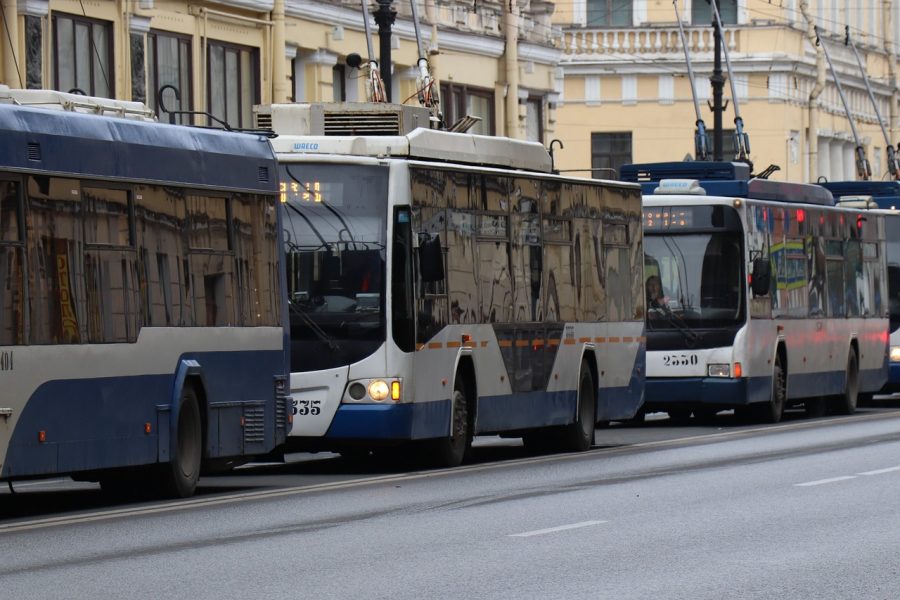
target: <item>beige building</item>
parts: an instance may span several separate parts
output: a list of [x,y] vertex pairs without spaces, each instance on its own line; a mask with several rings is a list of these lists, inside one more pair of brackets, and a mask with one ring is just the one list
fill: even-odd
[[[527,0],[516,2],[449,0],[425,0],[418,5],[423,44],[441,92],[443,110],[448,124],[469,113],[482,118],[473,131],[543,141],[560,140],[565,148],[556,150],[557,167],[610,178],[621,163],[679,159],[694,154],[695,113],[673,3],[668,0]],[[190,2],[167,0],[0,0],[0,82],[11,87],[52,88],[147,102],[166,121],[167,110],[206,111],[236,127],[252,125],[252,105],[276,101],[365,100],[365,73],[346,64],[348,54],[368,55],[360,3],[322,0],[229,0]],[[886,143],[852,52],[843,44],[845,24],[856,42],[890,138],[897,143],[896,61],[900,0],[853,2],[846,0],[719,0],[741,113],[757,171],[774,162],[782,168],[772,178],[799,181],[853,178],[855,142],[842,104],[811,25],[818,24],[827,43],[876,179],[886,173]],[[710,7],[706,0],[677,0],[692,58],[702,117],[711,131],[714,117],[707,107],[713,59]],[[393,2],[397,14],[392,37],[392,100],[416,104],[417,48],[409,3]],[[734,104],[729,84],[725,85],[725,157],[731,156]],[[377,23],[371,18],[373,48],[378,53]],[[175,120],[205,123],[205,117],[182,115]]]
[[[236,127],[251,126],[253,104],[286,101],[325,101],[366,99],[365,74],[345,63],[352,52],[368,57],[361,3],[321,0],[228,0],[187,2],[165,0],[0,0],[0,66],[0,82],[14,88],[46,88],[148,102],[165,121],[170,117],[165,110],[206,111]],[[446,120],[451,123],[468,113],[482,118],[475,131],[544,141],[554,137],[554,108],[561,51],[555,46],[551,24],[552,2],[529,0],[517,3],[426,0],[417,5],[425,51],[441,89]],[[416,103],[416,62],[419,57],[409,3],[395,2],[396,15],[391,42],[393,62],[391,100]],[[205,124],[205,118],[179,114],[175,119]],[[378,54],[377,24],[371,19],[373,47]],[[156,97],[163,87],[162,107]]]
[[[831,180],[855,178],[854,150],[856,146],[846,114],[820,46],[816,47],[812,25],[818,25],[836,69],[875,179],[887,173],[885,139],[851,49],[844,45],[845,24],[849,28],[869,77],[881,116],[893,143],[897,144],[896,40],[900,2],[893,0],[864,2],[845,0],[783,0],[719,0],[741,114],[751,141],[751,158],[758,172],[773,162],[782,168],[771,178],[806,182],[824,176]],[[673,2],[669,0],[576,0],[558,3],[553,22],[562,27],[560,67],[564,75],[555,133],[566,145],[558,157],[561,168],[594,170],[595,176],[609,176],[622,163],[681,159],[694,153],[695,112]],[[706,0],[677,0],[693,64],[702,117],[709,131],[713,129],[713,115],[706,103],[711,97],[709,78],[713,69],[713,44],[710,6]],[[723,126],[729,133],[734,129],[734,103],[728,81]],[[725,135],[725,159],[733,158],[731,135]]]

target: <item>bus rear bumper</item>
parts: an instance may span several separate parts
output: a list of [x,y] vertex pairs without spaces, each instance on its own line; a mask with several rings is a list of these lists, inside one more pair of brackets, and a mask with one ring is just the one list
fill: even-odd
[[668,407],[698,405],[712,405],[724,408],[743,406],[756,402],[764,402],[769,400],[772,382],[770,377],[738,378],[687,377],[683,378],[647,378],[645,389],[645,405],[649,411],[656,409],[664,410]]

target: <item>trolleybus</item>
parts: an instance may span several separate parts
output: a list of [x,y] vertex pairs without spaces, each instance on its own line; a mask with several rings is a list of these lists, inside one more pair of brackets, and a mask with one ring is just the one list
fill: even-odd
[[887,266],[889,323],[890,331],[890,370],[888,382],[882,391],[895,393],[900,391],[900,181],[856,181],[822,182],[821,185],[832,192],[842,205],[851,203],[865,207],[875,206],[884,214]]
[[[125,117],[145,114],[134,104],[47,92],[5,91],[0,102],[0,479],[8,481],[56,475],[99,481],[105,488],[160,490],[170,496],[189,496],[202,470],[225,467],[270,451],[284,439],[287,427],[285,321],[281,296],[280,240],[276,162],[266,137],[168,125]],[[110,113],[106,116],[17,105],[29,102]]]
[[885,383],[888,370],[888,309],[883,216],[865,211],[835,207],[831,193],[819,186],[750,179],[746,164],[694,162],[623,166],[622,179],[641,182],[644,187],[645,273],[648,293],[646,409],[662,409],[677,417],[715,414],[719,409],[730,408],[771,423],[781,419],[785,406],[803,403],[811,414],[820,414],[827,398],[833,410],[846,414],[855,411],[858,395],[876,393]]
[[272,141],[280,164],[285,248],[291,324],[291,393],[296,413],[288,447],[364,452],[387,445],[414,442],[433,464],[453,466],[462,462],[476,433],[522,437],[529,447],[578,451],[591,446],[596,422],[633,417],[643,399],[644,339],[640,188],[633,184],[552,175],[549,154],[540,144],[427,129],[428,113],[389,105],[272,105],[257,116],[279,135]]

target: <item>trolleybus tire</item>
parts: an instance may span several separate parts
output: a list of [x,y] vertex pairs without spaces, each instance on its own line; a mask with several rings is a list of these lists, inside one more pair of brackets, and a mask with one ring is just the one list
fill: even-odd
[[472,439],[472,433],[469,426],[468,406],[463,379],[457,375],[451,399],[451,409],[452,415],[450,436],[433,441],[431,454],[432,462],[438,467],[455,467],[460,465],[470,451]]
[[202,424],[198,402],[194,389],[188,385],[183,390],[176,431],[176,438],[171,459],[168,463],[160,464],[160,490],[165,497],[185,498],[193,495],[199,476],[202,459]]
[[773,377],[771,395],[769,401],[752,405],[752,409],[757,420],[766,423],[776,423],[780,422],[783,416],[786,403],[786,377],[781,353],[776,353],[775,363],[773,369]]
[[833,411],[837,414],[847,415],[852,414],[856,411],[858,399],[858,361],[855,349],[851,348],[848,355],[845,388],[842,394],[834,398],[832,406]]
[[596,389],[593,377],[587,361],[583,360],[581,366],[577,396],[576,417],[574,422],[562,428],[559,432],[559,441],[558,446],[561,451],[572,452],[580,452],[588,450],[593,444],[595,427],[596,411]]

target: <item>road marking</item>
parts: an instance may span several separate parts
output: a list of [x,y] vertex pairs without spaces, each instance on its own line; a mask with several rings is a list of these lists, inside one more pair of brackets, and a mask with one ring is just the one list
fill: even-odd
[[803,483],[795,484],[795,486],[800,487],[808,487],[821,485],[831,483],[853,479],[857,477],[854,475],[849,475],[847,476],[842,476],[807,482]]
[[877,475],[892,472],[900,471],[900,466],[896,466],[892,467],[886,468],[881,469],[858,473],[858,475],[865,476]]
[[591,451],[533,457],[458,467],[453,469],[384,475],[351,480],[246,492],[169,502],[165,504],[146,507],[115,508],[87,514],[46,517],[0,525],[0,535],[11,533],[59,526],[74,525],[144,515],[167,513],[198,508],[304,495],[320,492],[351,489],[371,485],[405,482],[469,473],[507,469],[528,465],[586,460],[599,455],[605,456],[625,453],[637,449],[651,449],[683,446],[698,441],[717,442],[746,437],[756,434],[775,434],[791,431],[836,426],[846,422],[864,422],[900,416],[900,411],[860,416],[856,415],[834,418],[824,421],[805,421],[725,431],[714,434],[695,435],[672,439],[658,440],[609,448],[596,448]]
[[566,525],[520,533],[514,534],[510,534],[509,537],[528,537],[540,535],[581,528],[607,523],[609,521],[599,520],[588,521]]

